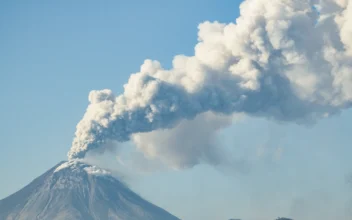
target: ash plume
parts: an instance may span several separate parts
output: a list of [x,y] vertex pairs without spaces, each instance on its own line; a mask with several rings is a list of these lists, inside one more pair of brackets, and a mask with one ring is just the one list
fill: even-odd
[[[146,60],[137,73],[131,75],[122,94],[116,95],[110,90],[91,91],[89,95],[90,103],[84,116],[78,124],[72,146],[68,154],[69,159],[83,158],[88,151],[99,149],[104,150],[104,145],[112,141],[124,142],[132,139],[140,150],[147,155],[152,154],[146,150],[155,149],[154,155],[162,152],[160,157],[180,157],[169,161],[174,161],[179,168],[192,166],[204,160],[211,164],[218,161],[220,157],[208,157],[211,150],[208,145],[193,147],[191,143],[180,151],[177,143],[160,150],[160,144],[149,140],[158,131],[164,130],[171,131],[185,121],[190,121],[204,114],[213,114],[219,117],[219,121],[236,113],[282,121],[304,124],[313,123],[322,118],[331,116],[351,106],[352,96],[352,0],[245,0],[240,7],[240,15],[235,22],[227,24],[216,22],[205,22],[199,25],[198,42],[194,50],[194,56],[176,55],[171,69],[164,69],[158,61]],[[219,123],[209,123],[205,133],[211,136],[219,130]],[[145,147],[146,142],[137,137],[148,140],[154,147]],[[228,126],[226,121],[221,127]]]

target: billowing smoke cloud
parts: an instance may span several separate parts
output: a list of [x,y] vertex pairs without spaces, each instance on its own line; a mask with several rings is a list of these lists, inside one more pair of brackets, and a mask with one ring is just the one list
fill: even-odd
[[[78,124],[71,150],[67,153],[70,159],[83,158],[88,151],[100,148],[111,141],[124,142],[132,138],[142,152],[151,157],[166,156],[172,166],[183,167],[192,166],[202,161],[215,163],[222,158],[211,143],[217,130],[223,126],[209,121],[209,128],[195,134],[201,135],[191,138],[192,126],[185,128],[183,122],[195,119],[203,125],[207,123],[204,115],[211,114],[221,117],[229,117],[234,113],[244,113],[248,115],[283,121],[289,121],[297,123],[311,123],[322,117],[328,117],[351,105],[352,97],[352,0],[245,0],[240,7],[241,14],[235,23],[224,24],[216,22],[205,22],[199,25],[198,43],[195,47],[195,56],[176,55],[171,69],[164,69],[158,61],[146,60],[138,73],[132,74],[121,95],[115,96],[111,90],[92,91],[89,95],[90,104],[83,118]],[[187,138],[181,142],[174,141],[178,134]]]
[[221,146],[217,140],[217,131],[230,125],[235,118],[238,119],[242,117],[240,115],[234,116],[219,116],[209,112],[196,116],[194,120],[184,120],[172,129],[158,130],[147,133],[138,133],[132,135],[132,141],[136,144],[137,148],[147,156],[147,158],[158,159],[168,166],[177,169],[191,167],[202,162],[214,165],[214,166],[230,162],[232,158],[227,158],[226,151]]
[[221,145],[217,145],[215,139],[216,139],[214,129],[220,129],[224,126],[228,125],[231,121],[230,117],[217,118],[212,114],[204,114],[196,116],[192,121],[184,120],[173,129],[159,130],[147,133],[140,133],[132,135],[132,140],[143,153],[144,151],[147,157],[154,158],[156,157],[166,161],[163,162],[174,168],[190,167],[199,163],[201,159],[202,159],[210,163],[220,163],[223,158],[222,151],[217,148]]

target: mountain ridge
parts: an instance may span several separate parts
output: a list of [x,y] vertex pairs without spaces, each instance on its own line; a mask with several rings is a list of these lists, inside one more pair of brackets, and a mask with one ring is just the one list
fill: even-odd
[[31,219],[44,220],[48,219],[57,220],[136,220],[178,220],[178,218],[159,207],[147,201],[132,191],[123,183],[113,176],[107,171],[92,165],[86,164],[79,161],[62,161],[35,179],[26,186],[9,196],[0,201],[0,219],[9,220],[33,220]]

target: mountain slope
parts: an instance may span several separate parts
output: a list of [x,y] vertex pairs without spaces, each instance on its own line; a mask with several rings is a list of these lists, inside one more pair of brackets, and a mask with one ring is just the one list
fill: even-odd
[[110,173],[99,168],[76,161],[62,162],[37,178],[24,188],[8,197],[0,201],[0,219],[9,220],[70,220],[175,220],[179,219],[162,209],[148,202],[133,192],[126,186],[118,180],[110,175]]

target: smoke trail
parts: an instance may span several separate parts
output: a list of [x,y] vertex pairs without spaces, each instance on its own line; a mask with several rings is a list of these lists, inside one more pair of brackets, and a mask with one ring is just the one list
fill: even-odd
[[[78,124],[73,143],[68,155],[69,159],[83,158],[88,151],[101,148],[106,143],[112,141],[124,142],[130,140],[133,134],[149,132],[162,129],[172,129],[182,121],[194,119],[198,115],[209,112],[229,116],[235,113],[243,113],[253,116],[298,123],[311,123],[320,118],[330,116],[351,105],[352,97],[352,0],[245,0],[240,7],[240,16],[235,23],[224,24],[216,22],[205,22],[199,25],[198,43],[195,47],[195,55],[190,57],[182,55],[175,56],[171,70],[163,69],[158,61],[146,60],[138,73],[132,74],[121,95],[115,96],[111,90],[92,91],[89,95],[90,104],[83,118]],[[146,149],[140,146],[141,150]]]

